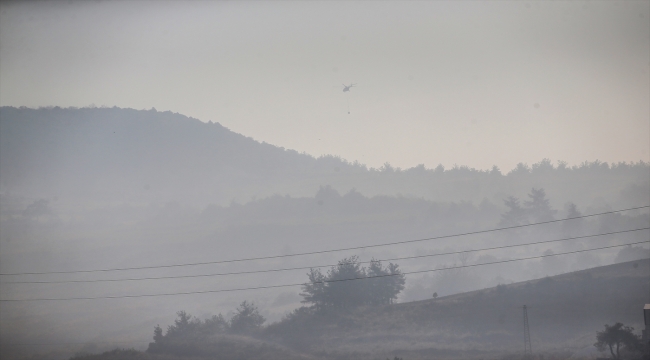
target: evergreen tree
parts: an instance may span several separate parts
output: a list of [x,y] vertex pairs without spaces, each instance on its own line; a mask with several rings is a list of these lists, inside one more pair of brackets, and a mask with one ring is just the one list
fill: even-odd
[[237,314],[232,318],[230,326],[231,331],[235,333],[251,333],[259,329],[266,319],[260,314],[257,307],[252,303],[248,303],[247,301],[243,301],[237,310]]
[[341,260],[324,275],[319,269],[311,269],[308,275],[310,282],[304,285],[302,294],[304,303],[310,303],[317,310],[328,308],[349,308],[364,305],[371,305],[390,304],[396,299],[398,294],[404,289],[405,279],[397,264],[390,263],[384,268],[380,262],[373,259],[367,269],[359,264],[357,255]]
[[544,222],[554,220],[554,215],[557,211],[551,209],[549,201],[546,197],[545,190],[542,188],[538,189],[532,188],[531,192],[528,194],[529,200],[524,202],[524,204],[532,222]]
[[502,218],[500,222],[500,226],[505,226],[505,227],[521,225],[527,223],[526,214],[525,210],[521,206],[517,197],[510,196],[504,200],[504,204],[508,209],[508,211],[502,215]]

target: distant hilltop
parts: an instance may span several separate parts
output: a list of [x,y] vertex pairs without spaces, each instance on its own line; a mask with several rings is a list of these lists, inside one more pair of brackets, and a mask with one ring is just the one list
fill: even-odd
[[469,201],[477,204],[485,199],[499,204],[509,195],[522,197],[533,187],[544,187],[552,199],[571,199],[584,207],[594,203],[594,194],[607,204],[647,202],[647,190],[650,186],[649,164],[643,162],[611,164],[596,162],[570,167],[561,164],[554,166],[548,159],[529,166],[522,164],[505,175],[499,169],[481,170],[464,167],[426,169],[424,165],[402,170],[386,164],[378,169],[371,169],[357,162],[350,162],[331,155],[316,158],[310,155],[260,142],[229,130],[218,123],[206,123],[177,113],[115,108],[27,108],[1,107],[0,112],[0,192],[5,196],[91,200],[98,203],[168,201],[172,200],[195,205],[241,203],[275,194],[297,196],[313,196],[321,186],[330,186],[343,194],[355,189],[367,196],[383,195],[415,197],[438,201]]

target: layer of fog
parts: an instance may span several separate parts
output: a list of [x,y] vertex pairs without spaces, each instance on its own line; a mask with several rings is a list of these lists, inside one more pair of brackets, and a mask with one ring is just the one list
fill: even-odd
[[[498,169],[480,170],[463,167],[427,169],[423,166],[402,170],[387,164],[376,170],[332,156],[319,159],[258,142],[231,132],[217,124],[207,124],[175,114],[123,109],[1,109],[0,151],[0,271],[4,273],[67,271],[180,264],[297,253],[433,237],[507,226],[514,218],[504,200],[519,198],[524,223],[647,205],[649,176],[647,163],[586,163],[575,166],[543,160],[530,166],[523,164],[506,173]],[[362,261],[406,257],[539,241],[647,227],[647,209],[513,230],[391,246],[260,261],[115,272],[2,276],[2,299],[69,298],[174,293],[305,283],[307,269],[240,275],[137,281],[43,284],[9,284],[13,281],[91,280],[193,275],[327,265],[354,254]],[[70,342],[145,347],[156,324],[170,324],[180,309],[202,318],[219,313],[230,314],[242,300],[254,301],[271,323],[301,305],[300,286],[220,293],[95,300],[2,302],[0,323],[3,343],[47,343],[56,348]],[[649,256],[647,248],[635,246],[458,270],[448,270],[407,276],[406,288],[397,301],[405,302],[447,295]],[[488,262],[647,240],[647,231],[490,251],[395,261],[404,272],[439,269],[450,266]],[[535,208],[529,195],[542,189],[547,203]]]

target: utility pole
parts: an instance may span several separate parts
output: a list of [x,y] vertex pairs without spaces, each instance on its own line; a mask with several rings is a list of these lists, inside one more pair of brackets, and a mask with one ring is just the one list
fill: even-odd
[[532,356],[532,349],[530,337],[529,325],[527,311],[527,306],[525,305],[523,306],[524,326],[524,355],[527,359],[528,358]]
[[646,304],[643,308],[643,321],[645,324],[645,328],[646,329],[641,332],[641,337],[646,343],[650,343],[650,304]]

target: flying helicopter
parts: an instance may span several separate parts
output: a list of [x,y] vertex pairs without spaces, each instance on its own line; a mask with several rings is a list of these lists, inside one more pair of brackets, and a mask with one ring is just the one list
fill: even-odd
[[347,92],[351,90],[349,89],[353,87],[357,84],[351,83],[352,84],[348,85],[343,84],[343,92]]
[[[342,84],[343,86],[343,91],[344,93],[349,92],[351,88],[356,86],[358,84],[352,83],[349,84],[351,85]],[[349,99],[349,95],[346,95],[347,101],[348,114],[350,114],[350,108],[349,104],[350,100]]]

